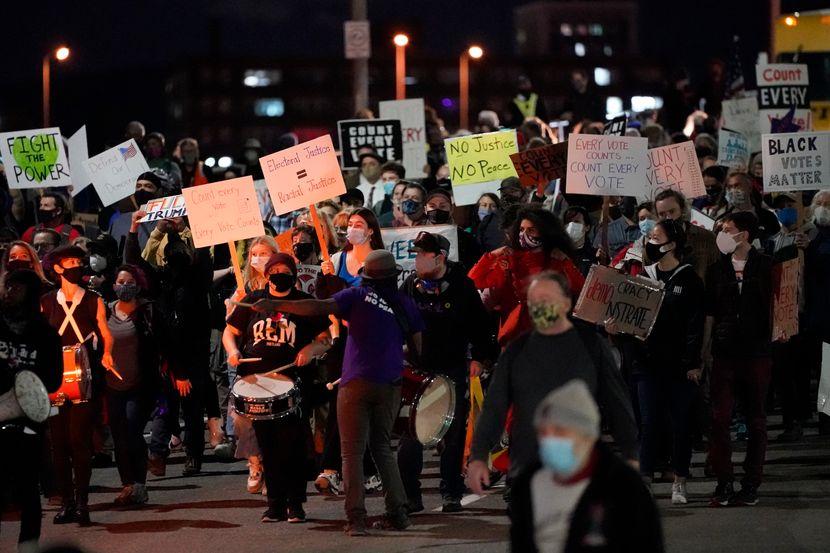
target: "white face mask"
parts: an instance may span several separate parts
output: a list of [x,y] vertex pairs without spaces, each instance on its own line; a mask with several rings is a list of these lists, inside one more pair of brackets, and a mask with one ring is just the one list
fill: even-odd
[[585,232],[585,225],[578,222],[572,221],[566,225],[565,231],[573,241],[578,242],[582,240],[584,236]]
[[720,231],[717,236],[716,243],[719,251],[725,255],[729,255],[735,251],[739,242],[735,239],[735,235],[730,234],[725,231]]
[[830,208],[822,206],[816,206],[813,211],[813,218],[815,223],[820,226],[830,226]]
[[264,255],[260,256],[251,256],[250,260],[250,264],[255,270],[261,274],[263,273],[266,265],[270,257],[271,256]]
[[90,255],[89,265],[92,270],[97,273],[104,271],[107,267],[107,262],[106,258],[102,256],[97,254]]
[[356,246],[365,243],[369,237],[367,232],[365,229],[357,227],[349,227],[347,230],[346,238],[348,242]]

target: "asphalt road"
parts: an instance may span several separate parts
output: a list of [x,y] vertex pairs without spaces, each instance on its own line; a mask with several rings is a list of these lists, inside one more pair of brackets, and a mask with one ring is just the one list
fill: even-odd
[[[265,508],[265,499],[245,492],[246,466],[242,463],[205,462],[203,474],[189,478],[180,477],[182,457],[173,458],[165,478],[149,478],[150,503],[140,510],[127,510],[114,507],[111,502],[120,488],[115,468],[99,469],[94,471],[91,499],[93,527],[55,526],[50,522],[56,507],[46,507],[43,534],[43,544],[74,543],[87,551],[124,553],[213,551],[227,553],[258,552],[385,552],[428,551],[485,553],[506,551],[508,524],[499,492],[480,498],[468,497],[469,504],[463,514],[445,515],[434,510],[440,508],[437,475],[437,458],[427,451],[424,483],[426,512],[413,516],[414,525],[406,532],[378,532],[365,538],[351,538],[343,535],[343,500],[323,498],[312,491],[306,508],[310,521],[301,525],[259,523],[259,516]],[[655,496],[661,508],[668,552],[825,552],[830,550],[830,438],[817,436],[811,427],[801,444],[770,445],[761,502],[757,507],[716,509],[706,506],[715,482],[702,476],[703,455],[695,454],[693,472],[698,477],[689,483],[690,504],[681,508],[669,506],[670,484],[655,484]],[[3,517],[0,552],[13,551],[18,529],[17,513],[7,511]],[[382,513],[382,499],[374,496],[367,503],[371,515]],[[736,451],[735,460],[742,459],[742,451]],[[779,433],[773,426],[771,437]]]

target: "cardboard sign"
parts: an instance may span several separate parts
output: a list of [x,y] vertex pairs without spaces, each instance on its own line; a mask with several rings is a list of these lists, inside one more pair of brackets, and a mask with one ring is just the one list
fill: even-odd
[[458,228],[453,225],[428,225],[425,226],[386,228],[381,229],[382,238],[387,250],[393,254],[397,264],[404,268],[398,280],[399,284],[403,283],[407,276],[415,271],[415,260],[416,254],[408,252],[418,234],[423,231],[442,235],[450,241],[450,249],[448,257],[451,261],[458,261],[459,249]]
[[822,358],[817,400],[817,412],[830,416],[830,343],[822,343]]
[[252,177],[248,176],[182,189],[195,247],[200,248],[264,235],[264,228],[261,219]]
[[340,195],[347,192],[330,134],[315,139],[261,158],[260,162],[276,216],[288,213]]
[[383,119],[397,119],[401,121],[403,148],[403,164],[405,168],[407,178],[419,178],[427,176],[424,172],[424,168],[427,163],[426,150],[427,152],[424,104],[423,99],[405,99],[407,100],[383,101],[379,103],[379,116]]
[[142,210],[146,212],[145,216],[139,220],[140,223],[151,222],[178,217],[183,217],[187,215],[187,211],[183,195],[175,195],[162,198],[154,199],[141,207]]
[[338,121],[338,132],[341,154],[342,168],[360,168],[359,151],[364,146],[372,147],[379,156],[387,161],[403,161],[403,148],[402,125],[400,119],[358,119]]
[[673,144],[647,150],[646,180],[650,194],[642,198],[651,202],[657,194],[666,189],[674,189],[679,191],[687,198],[691,199],[706,195],[703,179],[692,140],[677,144]]
[[779,119],[785,116],[791,108],[795,109],[793,123],[799,127],[800,131],[809,131],[812,127],[810,106],[808,96],[809,78],[807,64],[765,64],[756,66],[756,76],[758,88],[759,128],[761,133],[772,133],[772,119]]
[[776,264],[773,268],[773,322],[772,337],[773,341],[786,341],[799,332],[798,309],[798,286],[800,279],[803,258],[801,256]]
[[92,183],[88,176],[85,169],[85,161],[89,158],[86,128],[84,124],[83,126],[67,140],[67,144],[69,167],[72,184],[71,196],[74,197]]
[[297,284],[302,291],[314,296],[316,285],[316,281],[317,277],[321,271],[321,267],[317,265],[297,264]]
[[3,160],[8,187],[12,189],[21,189],[55,187],[65,187],[72,184],[68,163],[59,128],[35,129],[0,133],[0,156]]
[[826,189],[830,188],[830,172],[827,167],[830,160],[830,132],[799,132],[795,133],[767,134],[762,135],[762,152],[764,191],[770,193],[775,192]]
[[649,162],[647,154],[647,138],[637,137],[590,135],[572,135],[568,142],[567,192],[573,194],[582,194],[604,196],[618,195],[640,197],[651,197],[651,190],[647,180],[647,166]]
[[552,180],[561,178],[565,175],[567,168],[567,153],[568,147],[566,142],[562,142],[528,150],[509,155],[522,186],[546,185]]
[[727,128],[743,134],[748,142],[750,154],[761,150],[760,141],[759,112],[758,106],[757,91],[745,91],[745,97],[725,100],[722,103],[722,109],[723,121],[721,128]]
[[368,59],[371,55],[370,26],[369,21],[362,20],[356,21],[344,21],[344,37],[345,55],[346,59]]
[[503,179],[517,175],[510,155],[518,152],[518,142],[515,130],[469,135],[445,140],[445,149],[449,166],[455,204],[459,206],[474,204],[483,192],[496,192]]
[[135,186],[138,176],[150,170],[144,157],[134,139],[130,139],[87,160],[84,167],[96,191],[104,206],[109,206],[129,196],[135,192]]
[[720,128],[718,138],[718,157],[717,164],[726,167],[732,168],[741,171],[746,171],[749,165],[750,154],[748,140],[742,133],[733,131],[726,128]]
[[592,265],[573,312],[574,316],[588,322],[602,324],[611,317],[615,320],[620,332],[645,340],[651,332],[664,297],[663,283],[642,277],[625,275],[611,268],[599,265]]
[[623,136],[625,133],[627,126],[627,116],[625,114],[614,118],[610,121],[604,126],[602,134],[604,135]]
[[710,231],[713,231],[715,223],[715,219],[712,218],[698,210],[692,207],[691,212],[690,222],[695,225],[703,228]]

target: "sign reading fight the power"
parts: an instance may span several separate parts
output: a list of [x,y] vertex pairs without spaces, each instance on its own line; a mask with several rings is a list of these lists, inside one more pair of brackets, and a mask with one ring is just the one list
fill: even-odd
[[0,133],[0,155],[5,166],[5,173],[9,188],[16,189],[47,187],[64,187],[72,184],[65,151],[63,145],[59,128],[52,128],[38,129]]

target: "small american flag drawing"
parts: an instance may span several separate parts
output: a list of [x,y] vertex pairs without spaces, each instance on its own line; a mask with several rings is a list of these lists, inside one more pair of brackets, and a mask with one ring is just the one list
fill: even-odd
[[128,148],[118,148],[121,154],[125,161],[137,155],[137,150],[135,144],[131,143]]

